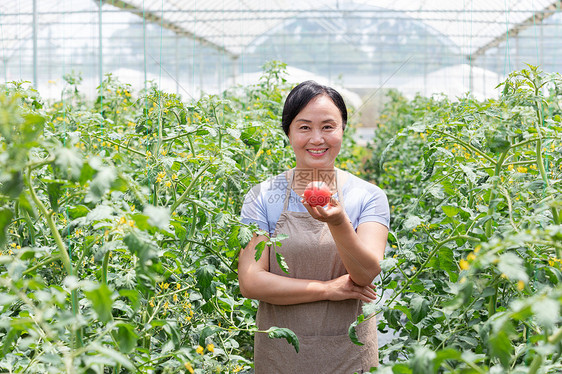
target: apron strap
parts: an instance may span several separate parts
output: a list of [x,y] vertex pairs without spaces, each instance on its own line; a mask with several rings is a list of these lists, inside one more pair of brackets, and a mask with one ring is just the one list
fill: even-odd
[[340,188],[340,185],[342,185],[343,172],[341,173],[338,172],[338,169],[335,169],[336,175],[336,189],[338,196],[338,200],[345,212],[344,198],[343,194]]
[[[291,180],[289,181],[288,182],[285,195],[284,202],[283,212],[286,212],[288,207],[288,204],[291,193],[291,189],[294,179],[294,171],[292,171],[291,174]],[[287,173],[291,171],[290,169]]]

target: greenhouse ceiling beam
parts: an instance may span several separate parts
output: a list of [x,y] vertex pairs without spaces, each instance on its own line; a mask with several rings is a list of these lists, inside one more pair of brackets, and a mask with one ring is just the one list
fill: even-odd
[[535,12],[532,16],[508,29],[507,32],[496,37],[488,43],[482,46],[472,53],[467,56],[468,61],[472,61],[476,58],[483,55],[488,50],[498,46],[509,37],[517,36],[520,32],[536,24],[540,23],[547,18],[556,14],[557,11],[561,9],[562,0],[555,1],[544,9],[540,11]]
[[223,46],[215,43],[201,36],[195,34],[183,28],[172,22],[168,21],[155,13],[141,9],[134,5],[122,0],[101,0],[106,4],[114,6],[118,8],[134,14],[165,29],[171,30],[178,35],[188,37],[197,41],[202,44],[210,47],[218,51],[227,55],[233,59],[238,59],[238,55],[230,51]]

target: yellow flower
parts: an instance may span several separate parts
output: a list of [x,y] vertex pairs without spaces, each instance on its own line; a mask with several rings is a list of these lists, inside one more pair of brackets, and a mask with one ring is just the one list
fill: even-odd
[[190,362],[186,362],[185,364],[184,362],[184,365],[187,371],[192,374],[194,373],[194,370]]
[[479,245],[475,247],[474,252],[474,253],[478,253],[481,249],[481,246]]
[[523,280],[519,280],[517,284],[517,288],[520,292],[521,291],[524,289],[525,285],[525,284]]
[[207,346],[207,350],[210,352],[214,352],[214,344],[210,343],[212,344],[208,344]]
[[234,373],[236,373],[242,370],[243,368],[242,366],[236,365],[234,369],[233,370]]
[[159,172],[157,176],[158,178],[163,179],[166,177],[166,173],[164,172]]
[[178,290],[181,288],[181,284],[179,283],[178,284],[177,282],[176,287]]
[[196,353],[203,355],[204,353],[204,348],[202,346],[198,345],[196,349]]
[[171,185],[172,185],[170,181],[166,181],[165,184],[166,187],[171,187]]
[[11,243],[11,247],[16,248],[17,244],[15,243]]
[[151,299],[149,303],[150,306],[153,307],[155,306],[153,299]]
[[476,257],[474,253],[470,253],[467,257],[467,260],[472,262],[473,261],[477,258]]
[[461,269],[461,270],[465,270],[469,269],[470,264],[469,266],[469,262],[463,259],[461,259],[459,263],[459,265]]
[[520,166],[518,167],[517,168],[517,172],[522,173],[526,173],[528,169],[525,167]]
[[507,167],[508,171],[512,171],[513,169],[513,165],[512,164],[508,165],[508,169]]
[[173,302],[177,302],[178,301],[178,297],[177,294],[174,294],[173,297]]
[[178,179],[178,178],[177,174],[174,173],[171,177],[174,181]]

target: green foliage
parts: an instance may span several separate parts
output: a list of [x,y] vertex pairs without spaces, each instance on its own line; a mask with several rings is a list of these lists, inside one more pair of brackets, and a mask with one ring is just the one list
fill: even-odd
[[389,195],[392,219],[387,258],[383,263],[382,287],[389,296],[387,301],[373,308],[372,314],[360,318],[380,317],[379,329],[393,328],[396,332],[395,339],[380,350],[384,365],[377,370],[382,372],[443,373],[552,373],[561,371],[561,326],[560,310],[562,290],[561,201],[562,181],[562,80],[560,75],[547,75],[530,65],[528,69],[513,73],[500,86],[503,90],[499,99],[479,102],[468,95],[455,101],[441,97],[405,99],[396,92],[391,93],[374,140],[370,145],[372,157],[365,165],[364,174],[378,183]]
[[[284,63],[268,63],[259,84],[247,88],[237,87],[219,96],[204,96],[197,102],[185,102],[178,95],[164,93],[153,87],[138,93],[108,74],[98,89],[98,96],[92,104],[79,92],[80,76],[64,76],[69,86],[62,92],[62,100],[46,105],[33,90],[20,83],[5,84],[0,95],[0,243],[2,247],[0,259],[0,367],[3,371],[36,373],[55,372],[102,373],[139,372],[237,372],[251,370],[253,338],[257,303],[240,296],[236,271],[238,251],[248,243],[256,229],[238,221],[245,193],[254,185],[294,165],[293,153],[280,126],[282,101],[290,88],[283,80]],[[291,331],[276,328],[265,331],[270,337],[287,339],[298,351],[298,340]],[[346,136],[347,149],[339,161],[352,166],[353,142]],[[271,240],[280,246],[279,237]]]

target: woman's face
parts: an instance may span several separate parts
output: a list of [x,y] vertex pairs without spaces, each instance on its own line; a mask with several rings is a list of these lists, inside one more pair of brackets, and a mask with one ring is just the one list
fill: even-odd
[[303,168],[315,169],[326,168],[333,168],[341,147],[343,135],[343,121],[340,111],[329,97],[324,95],[319,95],[310,101],[292,121],[289,128],[289,141],[294,151],[296,159],[296,167],[300,169]]

